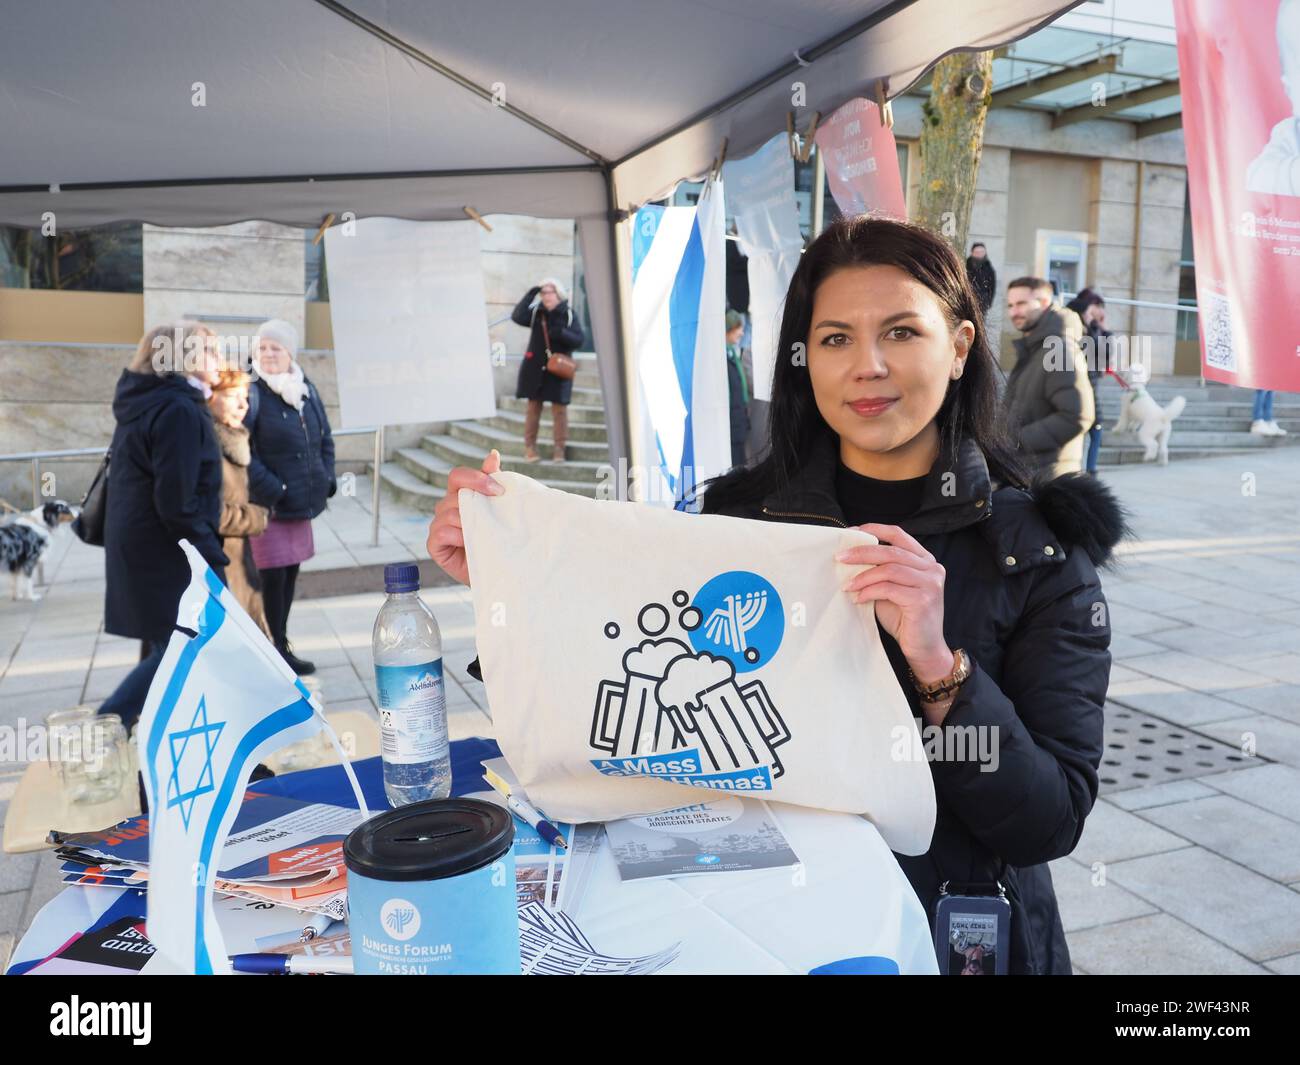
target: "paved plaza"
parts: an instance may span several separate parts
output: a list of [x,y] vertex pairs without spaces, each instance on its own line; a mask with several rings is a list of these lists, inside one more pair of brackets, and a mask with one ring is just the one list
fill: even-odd
[[[1114,632],[1113,666],[1107,711],[1107,779],[1076,853],[1051,865],[1075,967],[1078,973],[1300,973],[1300,501],[1300,459],[1285,449],[1254,454],[1108,469],[1102,473],[1131,513],[1138,536],[1103,580]],[[102,634],[103,553],[63,535],[47,558],[45,599],[33,604],[0,600],[0,726],[39,720],[54,709],[101,702],[138,658],[137,643]],[[303,600],[295,605],[289,629],[296,652],[317,663],[321,695],[328,708],[374,708],[375,692],[370,649],[371,628],[383,595],[371,593]],[[380,547],[370,547],[369,486],[360,478],[355,497],[336,500],[316,526],[318,557],[304,569],[322,571],[422,557],[427,516],[384,501]],[[443,629],[452,738],[492,734],[481,686],[464,673],[473,653],[473,614],[467,589],[433,588],[423,593]],[[50,854],[0,855],[0,968],[38,909],[59,889],[57,867]],[[0,764],[0,817],[4,816],[23,766]]]

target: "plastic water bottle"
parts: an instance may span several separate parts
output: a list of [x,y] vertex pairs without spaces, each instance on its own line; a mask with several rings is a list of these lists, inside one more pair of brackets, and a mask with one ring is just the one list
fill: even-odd
[[371,640],[379,701],[384,787],[389,802],[394,807],[426,800],[449,797],[451,779],[440,632],[434,615],[419,597],[419,572],[415,563],[385,565],[384,578],[387,598],[376,619]]

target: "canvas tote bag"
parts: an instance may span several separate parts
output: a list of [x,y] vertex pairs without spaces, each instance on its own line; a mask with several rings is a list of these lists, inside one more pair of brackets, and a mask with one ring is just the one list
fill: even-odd
[[682,513],[634,503],[594,500],[551,489],[519,474],[495,474],[505,493],[492,497],[462,489],[460,504],[475,612],[476,644],[497,741],[531,800],[550,817],[571,822],[601,821],[655,812],[734,793],[869,817],[892,849],[908,855],[927,852],[934,826],[936,795],[915,722],[881,644],[872,604],[856,605],[840,589],[859,568],[834,562],[838,550],[877,541],[865,532]]

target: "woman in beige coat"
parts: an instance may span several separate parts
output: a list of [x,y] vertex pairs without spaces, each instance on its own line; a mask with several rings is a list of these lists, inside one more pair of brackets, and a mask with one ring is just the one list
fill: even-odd
[[268,524],[268,510],[250,502],[248,472],[250,457],[249,433],[243,422],[248,406],[249,375],[236,370],[222,370],[213,388],[209,404],[222,457],[222,510],[219,530],[224,551],[230,561],[226,571],[227,586],[240,604],[269,639],[270,634],[261,593],[261,580],[253,560],[248,538],[262,533]]

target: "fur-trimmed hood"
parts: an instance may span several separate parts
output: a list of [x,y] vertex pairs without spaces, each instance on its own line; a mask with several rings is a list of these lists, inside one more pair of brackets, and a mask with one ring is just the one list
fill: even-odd
[[1034,502],[1048,525],[1060,540],[1077,545],[1085,551],[1096,566],[1105,567],[1114,560],[1113,550],[1120,542],[1132,536],[1129,514],[1108,486],[1094,475],[1083,473],[1072,473],[1035,485],[1031,492]]
[[223,457],[238,466],[247,467],[251,459],[250,436],[248,429],[243,426],[231,427],[214,421],[214,429]]

